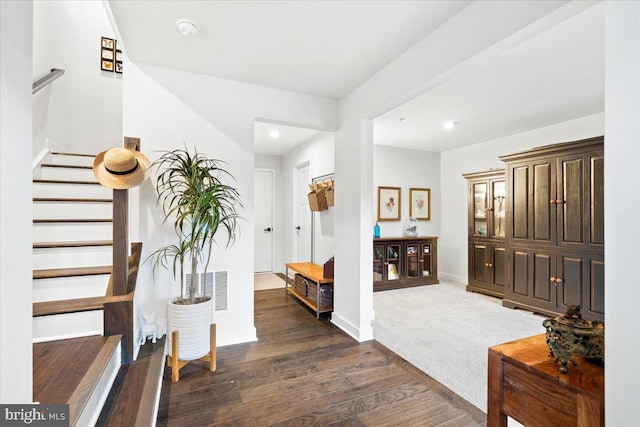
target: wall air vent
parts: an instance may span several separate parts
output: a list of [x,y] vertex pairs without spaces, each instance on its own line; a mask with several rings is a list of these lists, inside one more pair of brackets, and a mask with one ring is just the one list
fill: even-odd
[[227,288],[228,276],[228,271],[216,271],[215,274],[215,296],[214,294],[215,311],[227,310],[227,298],[228,292]]

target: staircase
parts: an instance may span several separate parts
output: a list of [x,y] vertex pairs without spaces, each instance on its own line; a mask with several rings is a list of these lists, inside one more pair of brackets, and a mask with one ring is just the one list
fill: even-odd
[[92,167],[94,155],[52,153],[33,174],[33,282],[34,400],[43,403],[67,403],[70,408],[70,425],[94,425],[121,364],[121,335],[103,337],[103,307],[108,288],[112,262],[112,198],[110,190],[98,184],[93,176]]
[[[132,369],[138,362],[122,365],[123,361],[129,362],[133,351],[133,337],[131,319],[133,312],[133,292],[114,296],[112,272],[113,256],[113,191],[99,184],[92,174],[93,155],[54,152],[49,155],[34,173],[33,189],[33,281],[34,401],[42,403],[67,403],[70,407],[70,426],[95,425],[99,418],[112,420],[114,416],[102,409],[106,401],[110,402],[106,407],[121,408],[124,404],[108,394],[122,395],[125,403],[145,405],[144,418],[127,418],[122,425],[151,425],[155,423],[155,411],[147,409],[156,407],[163,367],[163,348],[154,347],[154,356],[139,363],[148,366],[151,359],[153,369],[143,368]],[[135,284],[142,244],[134,243],[129,261],[128,282]],[[119,372],[142,372],[141,376],[127,373],[126,380],[117,380],[117,388],[111,390]],[[126,394],[145,388],[145,398]],[[128,414],[137,410],[118,411]],[[127,329],[120,336],[119,329]]]
[[92,335],[103,335],[103,303],[107,291],[112,261],[112,196],[110,190],[98,184],[93,176],[92,165],[94,156],[88,155],[53,153],[51,161],[42,163],[38,179],[33,180],[33,302],[33,340],[38,342]]

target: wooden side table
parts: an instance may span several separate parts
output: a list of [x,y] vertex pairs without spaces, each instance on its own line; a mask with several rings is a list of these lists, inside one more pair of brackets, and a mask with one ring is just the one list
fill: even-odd
[[511,342],[490,347],[488,354],[488,396],[487,427],[507,427],[507,415],[528,427],[559,427],[578,426],[583,427],[604,426],[604,368],[597,363],[575,356],[577,366],[569,365],[567,374],[560,373],[558,367],[550,353],[545,340],[545,333]]

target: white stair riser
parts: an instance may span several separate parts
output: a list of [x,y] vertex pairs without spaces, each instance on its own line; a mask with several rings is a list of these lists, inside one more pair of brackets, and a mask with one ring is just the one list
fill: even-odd
[[113,208],[112,203],[98,202],[100,203],[90,202],[33,202],[33,219],[108,219],[113,217]]
[[77,156],[73,156],[58,154],[53,154],[50,161],[47,160],[45,163],[61,164],[66,165],[75,165],[92,166],[95,158],[93,157]]
[[113,236],[112,223],[63,223],[59,224],[46,223],[42,224],[34,224],[33,229],[33,242],[40,242],[75,241],[82,240],[111,240]]
[[38,183],[33,183],[33,197],[38,198],[53,197],[76,198],[111,198],[113,194],[113,190],[99,185],[60,184]]
[[67,168],[51,167],[41,167],[41,179],[64,180],[96,181],[96,180],[92,170],[88,169]]
[[33,280],[33,302],[39,302],[90,297],[95,297],[104,296],[108,287],[109,275],[98,275],[94,276],[72,277]]
[[112,255],[113,251],[111,246],[100,246],[98,247],[51,248],[38,248],[33,250],[33,269],[43,269],[66,268],[108,265],[112,265]]
[[86,312],[62,314],[49,316],[33,317],[33,342],[40,342],[84,336],[99,335],[103,334],[103,311],[99,310]]

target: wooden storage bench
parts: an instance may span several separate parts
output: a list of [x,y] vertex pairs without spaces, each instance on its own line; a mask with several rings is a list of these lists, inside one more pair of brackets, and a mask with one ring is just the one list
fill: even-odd
[[[307,262],[303,263],[286,263],[286,279],[285,294],[290,294],[302,302],[316,312],[316,316],[318,319],[321,313],[333,311],[333,279],[323,277],[323,267],[314,263]],[[292,280],[289,276],[289,270],[297,272]]]

